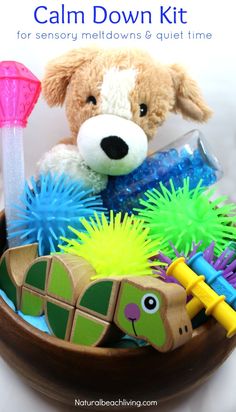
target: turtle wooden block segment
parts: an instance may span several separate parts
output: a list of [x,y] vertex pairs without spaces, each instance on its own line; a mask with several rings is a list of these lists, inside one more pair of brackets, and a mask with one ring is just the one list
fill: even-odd
[[23,287],[22,290],[21,302],[20,306],[21,312],[25,314],[26,315],[36,316],[40,316],[44,314],[44,301],[45,303],[44,295],[26,287]]
[[25,277],[25,273],[28,267],[35,259],[39,255],[37,254],[38,244],[32,244],[30,245],[22,246],[6,250],[6,251],[2,256],[0,262],[0,287],[7,295],[12,301],[18,310],[20,306],[21,293],[21,289],[24,282]]
[[128,334],[145,340],[150,343],[153,347],[162,352],[172,350],[188,341],[192,335],[192,325],[185,308],[186,302],[186,293],[182,287],[174,284],[167,284],[160,280],[150,277],[133,277],[131,278],[122,280],[115,313],[114,320],[115,324],[124,332]]
[[52,258],[51,256],[45,256],[43,257],[39,257],[32,262],[32,263],[28,268],[25,277],[25,283],[24,281],[25,286],[41,294],[45,294],[46,293],[46,289]]
[[25,273],[24,286],[22,289],[22,293],[20,307],[22,312],[27,315],[36,316],[41,316],[44,312],[45,307],[44,302],[45,301],[44,296],[46,293],[46,288],[52,257],[50,256],[45,256],[43,257],[38,257],[30,264]]
[[68,304],[75,306],[78,298],[80,294],[86,285],[90,283],[90,278],[96,273],[92,266],[84,259],[75,255],[65,254],[53,256],[49,275],[48,280],[47,291],[47,295],[57,299]]
[[108,344],[108,343],[120,338],[123,334],[113,323],[113,319],[118,295],[121,281],[117,279],[106,278],[91,283],[84,289],[77,302],[77,307],[73,324],[71,336],[71,341],[78,344],[82,344],[92,346],[100,346],[105,343]]
[[107,344],[118,339],[122,336],[122,332],[113,324],[104,320],[84,312],[77,309],[75,314],[70,341],[73,343],[78,344],[89,346],[100,346],[105,343]]
[[82,311],[89,313],[97,318],[102,319],[110,323],[113,319],[116,304],[120,286],[121,281],[117,279],[105,278],[106,279],[98,280],[89,284],[83,291],[81,295],[78,299],[76,307]]
[[69,340],[71,333],[72,323],[74,316],[75,311],[75,307],[59,301],[53,298],[47,296],[45,304],[45,315],[47,323],[53,335],[61,339],[65,340]]

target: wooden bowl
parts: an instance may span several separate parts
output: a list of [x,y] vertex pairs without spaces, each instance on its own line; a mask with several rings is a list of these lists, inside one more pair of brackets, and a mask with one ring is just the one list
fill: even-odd
[[[5,360],[28,381],[29,385],[42,393],[67,405],[74,405],[75,399],[85,400],[116,400],[120,398],[139,400],[155,400],[159,403],[172,398],[197,386],[208,378],[211,373],[220,366],[233,350],[236,344],[236,336],[230,339],[225,338],[225,330],[211,319],[205,325],[195,330],[193,338],[185,345],[168,354],[159,353],[150,347],[130,349],[91,348],[72,344],[47,335],[29,325],[11,310],[1,298],[0,300],[0,353]],[[0,253],[2,253],[6,243],[4,215],[0,214]]]

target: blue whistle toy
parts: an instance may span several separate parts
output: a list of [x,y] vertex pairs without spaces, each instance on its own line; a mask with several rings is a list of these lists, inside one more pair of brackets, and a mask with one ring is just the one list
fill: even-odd
[[223,276],[221,271],[216,271],[205,259],[202,252],[199,252],[187,261],[188,266],[196,273],[199,275],[204,275],[206,281],[211,288],[219,295],[224,295],[228,304],[236,310],[236,289],[230,284],[228,282]]

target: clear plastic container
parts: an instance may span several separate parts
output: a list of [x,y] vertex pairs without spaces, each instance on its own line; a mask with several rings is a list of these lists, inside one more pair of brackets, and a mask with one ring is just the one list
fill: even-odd
[[145,192],[150,189],[156,188],[158,189],[161,182],[167,187],[169,187],[169,181],[172,180],[176,188],[182,186],[183,178],[190,177],[190,188],[196,187],[201,178],[203,186],[208,187],[216,182],[221,178],[223,174],[221,166],[215,155],[213,154],[201,132],[196,129],[182,136],[173,143],[154,153],[147,157],[143,164],[131,173],[127,175],[119,176],[109,176],[107,188],[101,193],[105,207],[112,209],[116,212],[121,211],[131,214],[134,207],[139,207],[139,199],[143,197]]

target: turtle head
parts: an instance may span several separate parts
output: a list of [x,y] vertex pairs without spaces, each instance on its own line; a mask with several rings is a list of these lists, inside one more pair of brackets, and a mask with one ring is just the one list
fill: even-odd
[[188,316],[185,308],[186,300],[186,294],[183,288],[177,285],[166,284],[160,280],[148,277],[140,277],[134,278],[124,279],[121,284],[120,290],[115,313],[114,321],[119,328],[124,332],[128,334],[145,340],[158,350],[164,352],[171,350],[187,341],[191,337],[192,331],[191,321]]

